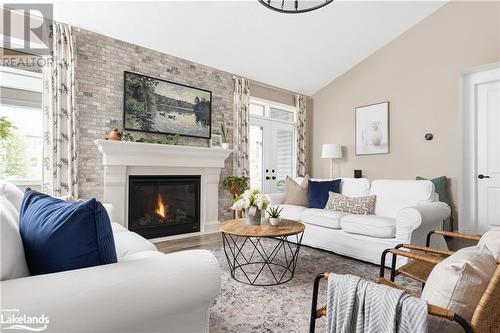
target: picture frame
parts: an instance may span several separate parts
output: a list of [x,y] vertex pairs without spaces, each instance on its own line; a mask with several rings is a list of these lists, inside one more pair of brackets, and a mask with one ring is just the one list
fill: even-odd
[[210,147],[213,148],[222,148],[222,135],[216,134],[212,134],[211,138],[210,139]]
[[125,130],[161,134],[167,134],[209,139],[211,138],[212,96],[211,91],[178,83],[131,72],[124,70],[123,121],[123,126]]
[[355,109],[355,131],[356,155],[388,154],[390,151],[389,102],[383,102],[357,107]]

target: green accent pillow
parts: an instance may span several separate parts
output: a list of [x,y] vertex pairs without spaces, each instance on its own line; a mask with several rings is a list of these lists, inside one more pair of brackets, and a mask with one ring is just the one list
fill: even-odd
[[[448,180],[446,176],[442,176],[429,180],[434,184],[435,190],[435,191],[439,196],[439,200],[447,204],[451,207],[450,199],[448,193]],[[418,176],[417,175],[416,180],[428,180],[428,179]]]

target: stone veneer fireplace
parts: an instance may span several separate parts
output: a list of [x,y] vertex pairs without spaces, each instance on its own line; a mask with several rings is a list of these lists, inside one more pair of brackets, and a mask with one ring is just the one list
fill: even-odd
[[[210,233],[218,230],[218,197],[220,172],[231,151],[218,148],[211,148],[112,141],[102,140],[94,140],[103,157],[104,173],[104,202],[113,204],[113,215],[112,220],[146,237],[160,240],[173,234],[182,235],[190,235],[194,233]],[[198,201],[199,209],[190,209],[184,208],[185,203],[169,194],[171,189],[182,189],[184,185],[193,190],[198,187]],[[148,194],[148,203],[141,203],[141,208],[137,209],[129,200],[134,201],[139,200],[140,195],[129,193],[142,181],[144,187],[147,179],[152,179],[150,190],[157,192]],[[161,196],[163,210],[171,207],[167,200],[176,200],[174,204],[182,208],[176,208],[176,214],[162,221],[157,219],[156,211],[159,199],[158,192]],[[170,223],[177,226],[167,231],[155,232],[161,229],[161,223]],[[181,226],[192,222],[196,224],[195,210],[199,210],[199,230],[192,223],[190,227]],[[172,180],[177,179],[179,183],[167,185],[166,179]],[[188,185],[188,180],[200,179],[197,184]],[[153,210],[150,205],[156,205]]]

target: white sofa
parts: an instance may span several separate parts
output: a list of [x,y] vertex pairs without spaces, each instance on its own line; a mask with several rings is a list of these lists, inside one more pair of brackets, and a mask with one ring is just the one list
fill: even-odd
[[[299,221],[305,224],[305,231],[303,237],[302,244],[373,263],[380,264],[381,255],[384,249],[390,248],[402,243],[411,243],[424,245],[427,233],[432,230],[440,230],[442,221],[450,216],[450,208],[447,204],[437,201],[437,195],[434,191],[434,186],[430,181],[396,180],[376,180],[371,183],[367,178],[342,178],[341,188],[340,192],[346,196],[355,197],[370,195],[376,195],[375,215],[356,215],[340,212],[283,204],[285,197],[284,193],[274,193],[269,195],[272,205],[283,205],[282,217]],[[446,243],[443,238],[433,237],[433,246],[446,248]],[[406,262],[406,258],[398,258],[398,267]],[[296,180],[301,183],[301,178]]]
[[[208,332],[208,306],[218,295],[220,288],[220,272],[218,262],[211,252],[202,250],[187,251],[170,254],[159,253],[153,243],[115,223],[112,224],[118,263],[43,275],[29,276],[21,239],[18,233],[18,216],[22,193],[10,183],[0,182],[1,250],[1,309],[17,309],[16,316],[49,316],[46,332],[106,332]],[[111,207],[105,204],[107,211],[111,215]],[[2,328],[10,326],[2,323]],[[17,230],[17,238],[13,231]],[[44,325],[30,325],[37,327]]]

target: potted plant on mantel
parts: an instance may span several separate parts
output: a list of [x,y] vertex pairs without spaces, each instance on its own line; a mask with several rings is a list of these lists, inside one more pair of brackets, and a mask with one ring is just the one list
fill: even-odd
[[108,140],[115,141],[133,141],[134,139],[132,135],[126,130],[122,128],[116,128],[113,130],[108,132],[107,135],[106,139]]
[[119,131],[119,129],[115,128],[117,129],[112,130],[107,133],[106,140],[115,141],[121,141],[121,135]]
[[[237,200],[237,198],[243,194],[245,190],[249,189],[249,178],[244,176],[240,177],[236,176],[229,176],[224,179],[223,184],[224,189],[230,192],[232,196],[233,202]],[[237,213],[233,209],[233,218],[237,218]]]
[[221,145],[222,149],[229,149],[229,145],[228,138],[229,131],[226,127],[224,123],[221,123],[220,127],[221,131],[222,141]]

